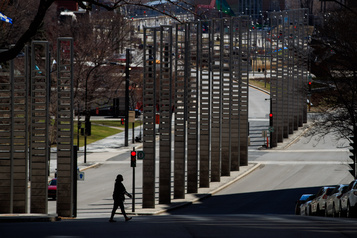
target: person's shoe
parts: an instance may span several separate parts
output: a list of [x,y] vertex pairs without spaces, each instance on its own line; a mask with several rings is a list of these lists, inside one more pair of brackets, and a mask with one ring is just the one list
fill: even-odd
[[126,216],[125,221],[128,221],[132,219],[132,217],[127,217]]
[[110,218],[109,222],[117,222],[115,220],[111,219]]

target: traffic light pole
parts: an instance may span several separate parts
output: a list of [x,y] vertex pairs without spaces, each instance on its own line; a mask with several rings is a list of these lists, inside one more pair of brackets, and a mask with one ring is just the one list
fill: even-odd
[[[136,156],[135,147],[133,147],[133,149],[131,153],[131,166],[133,169],[132,187],[132,212],[135,212],[135,175],[136,160]],[[133,158],[134,160],[135,162],[133,162]]]
[[135,167],[133,167],[133,179],[132,179],[133,181],[132,184],[133,182],[132,187],[132,212],[135,212]]
[[126,75],[125,94],[125,146],[128,146],[128,140],[129,122],[128,124],[129,118],[129,75],[130,69],[129,71],[130,64],[129,60],[130,54],[130,49],[126,49],[126,71],[125,69]]

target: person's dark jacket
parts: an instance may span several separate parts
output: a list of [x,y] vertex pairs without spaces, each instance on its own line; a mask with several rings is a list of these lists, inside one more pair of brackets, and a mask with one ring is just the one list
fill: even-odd
[[124,201],[125,199],[124,194],[127,194],[129,196],[124,186],[120,181],[116,181],[113,194],[113,199],[116,200],[120,200]]

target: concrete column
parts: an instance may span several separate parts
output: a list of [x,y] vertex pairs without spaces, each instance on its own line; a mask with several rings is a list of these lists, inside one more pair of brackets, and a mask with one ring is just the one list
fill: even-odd
[[186,51],[187,47],[187,24],[176,24],[176,41],[175,74],[175,113],[174,144],[175,148],[174,155],[174,198],[184,198],[185,196],[186,163],[186,141],[187,137],[186,130],[187,107],[186,102],[187,94],[186,96],[187,78],[187,64],[188,52]]
[[156,151],[156,111],[156,61],[157,57],[156,53],[157,35],[157,28],[144,28],[144,58],[143,56],[144,64],[144,86],[143,103],[144,107],[143,116],[143,140],[143,148],[145,152],[145,158],[143,161],[143,208],[155,208],[155,173]]
[[40,41],[33,41],[31,47],[31,121],[30,144],[30,153],[31,197],[30,213],[38,213],[47,214],[48,210],[48,198],[47,194],[48,178],[48,171],[49,151],[50,147],[49,140],[49,135],[48,131],[50,123],[49,112],[49,86],[50,82],[49,77],[49,46],[48,42]]
[[78,178],[73,176],[73,170],[78,169],[73,167],[73,90],[74,86],[73,81],[73,38],[59,38],[57,42],[57,123],[57,215],[65,217],[71,217],[75,214],[73,211],[73,204],[74,188],[73,184]]
[[221,87],[222,91],[221,98],[222,98],[221,105],[222,111],[221,118],[222,124],[222,128],[221,132],[222,136],[221,151],[222,161],[221,176],[230,176],[231,166],[231,149],[230,151],[231,143],[231,105],[232,105],[231,101],[232,93],[231,89],[232,73],[232,56],[231,52],[233,51],[232,36],[232,29],[231,19],[225,19],[222,23],[222,28],[223,32],[222,37],[222,54],[221,58],[222,66],[222,73],[221,75],[222,79],[222,83]]
[[223,37],[222,30],[222,19],[217,19],[213,21],[213,36],[212,69],[212,78],[211,109],[211,182],[219,182],[221,174],[221,136],[222,104],[222,93],[221,89],[222,85],[222,65],[223,60],[221,58],[223,51],[223,46],[221,38]]
[[171,177],[172,145],[172,97],[172,30],[172,26],[161,26],[160,31],[160,104],[160,127],[159,131],[160,135],[159,176],[159,203],[171,203]]
[[189,56],[187,60],[187,64],[186,68],[188,69],[187,80],[188,78],[186,90],[187,94],[187,193],[197,193],[198,189],[198,145],[199,131],[198,112],[199,108],[198,106],[199,100],[198,96],[199,90],[199,81],[198,68],[199,56],[198,52],[199,50],[199,46],[198,31],[201,30],[197,28],[198,24],[196,23],[189,23],[187,28],[188,32],[187,42],[187,46],[190,46],[186,50]]
[[[200,72],[200,132],[200,161],[199,168],[200,172],[199,176],[200,187],[209,187],[210,175],[210,164],[211,156],[210,152],[211,144],[211,97],[210,97],[212,88],[211,81],[212,74],[211,73],[211,57],[213,40],[212,39],[213,34],[211,34],[208,32],[199,31],[200,41],[201,45],[200,50],[200,67],[201,65]],[[202,22],[199,23],[199,29],[205,28],[210,29],[213,22],[208,21],[205,26],[202,26]]]
[[28,47],[24,47],[24,58],[19,57],[12,60],[12,78],[13,88],[11,93],[12,95],[12,103],[11,108],[13,109],[12,116],[12,140],[13,174],[13,213],[27,213],[28,205],[28,127],[28,80],[29,76],[28,71]]
[[241,17],[240,22],[239,32],[240,36],[239,42],[240,46],[240,62],[239,81],[240,87],[239,104],[239,134],[240,138],[239,149],[240,152],[239,157],[240,166],[248,166],[248,136],[249,132],[248,115],[249,89],[248,87],[249,83],[249,61],[250,57],[249,55],[251,44],[249,32],[250,24],[249,17]]

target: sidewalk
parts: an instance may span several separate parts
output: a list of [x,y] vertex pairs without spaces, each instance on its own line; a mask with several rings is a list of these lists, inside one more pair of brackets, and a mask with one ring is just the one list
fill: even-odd
[[[146,208],[144,209],[139,206],[136,207],[134,212],[128,209],[126,211],[128,215],[134,216],[151,215],[155,215],[164,214],[164,213],[196,202],[209,197],[220,191],[240,179],[252,172],[261,166],[257,163],[249,163],[249,165],[240,167],[240,171],[232,171],[231,176],[227,176],[221,177],[221,182],[211,182],[209,188],[198,188],[198,193],[192,194],[185,194],[185,199],[172,199],[170,204],[159,204],[157,196],[156,195],[155,208]],[[52,222],[61,220],[62,219],[52,214],[0,214],[0,223],[11,222]],[[81,171],[84,171],[93,167],[97,166],[101,162],[96,162],[91,165],[87,166],[83,164],[80,165]],[[100,160],[103,162],[106,156],[113,153],[103,153],[104,156],[100,156]],[[95,158],[99,158],[99,156],[95,154]],[[78,219],[81,219],[79,214]],[[87,159],[90,161],[90,158]]]

